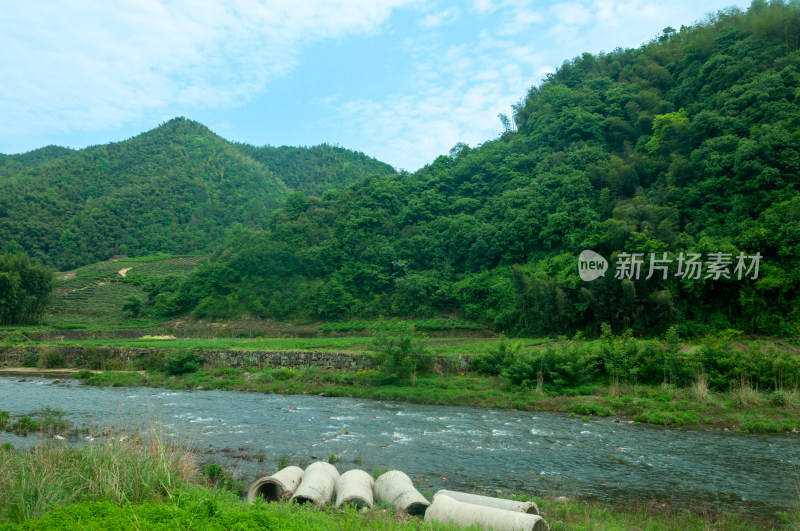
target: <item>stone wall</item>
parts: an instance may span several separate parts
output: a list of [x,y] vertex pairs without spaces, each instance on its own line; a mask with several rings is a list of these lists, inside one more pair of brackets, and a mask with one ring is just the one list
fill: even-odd
[[[66,367],[83,368],[90,368],[91,362],[101,359],[107,369],[132,369],[141,367],[136,361],[161,356],[166,357],[178,351],[174,349],[33,345],[13,345],[0,348],[0,368],[30,366],[34,359],[39,367],[47,368],[46,359],[62,361]],[[353,370],[368,369],[375,366],[374,360],[366,354],[320,351],[266,351],[244,350],[194,350],[202,359],[202,367],[271,368],[312,366],[331,369]],[[447,357],[436,356],[433,363],[461,371],[468,370],[470,366],[470,356]]]

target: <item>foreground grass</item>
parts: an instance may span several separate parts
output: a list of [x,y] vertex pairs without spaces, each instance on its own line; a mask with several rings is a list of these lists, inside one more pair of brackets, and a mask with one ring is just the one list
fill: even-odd
[[179,446],[163,444],[157,433],[153,432],[144,440],[134,436],[132,440],[110,438],[102,443],[77,447],[69,447],[62,444],[43,444],[25,452],[7,448],[0,449],[0,521],[22,522],[41,517],[57,506],[67,505],[84,500],[106,500],[118,504],[125,502],[139,503],[162,498],[174,489],[196,477],[198,473],[194,454]]
[[669,386],[619,385],[584,386],[574,389],[565,389],[553,396],[534,390],[509,385],[497,377],[469,374],[430,374],[417,377],[415,387],[409,381],[387,376],[375,371],[339,371],[308,367],[297,369],[247,369],[221,368],[170,377],[160,371],[128,372],[78,373],[89,386],[144,386],[191,390],[199,389],[291,394],[316,394],[431,404],[486,407],[535,411],[561,412],[579,416],[620,417],[638,422],[665,425],[709,427],[724,429],[775,433],[800,430],[800,393],[785,391],[759,392],[747,389],[721,393]]
[[[415,530],[448,530],[457,528],[396,514],[380,505],[370,511],[359,512],[351,508],[318,507],[288,503],[243,503],[238,494],[222,488],[209,486],[197,472],[195,455],[189,449],[162,445],[156,436],[149,442],[116,439],[77,448],[46,444],[27,451],[3,448],[0,452],[0,530],[69,529],[235,529],[340,530],[358,529]],[[768,529],[779,522],[753,522],[740,515],[674,512],[667,507],[630,506],[622,508],[545,498],[533,498],[553,530],[617,530],[640,529],[665,530]],[[787,514],[783,520],[791,525],[798,522],[796,514]]]

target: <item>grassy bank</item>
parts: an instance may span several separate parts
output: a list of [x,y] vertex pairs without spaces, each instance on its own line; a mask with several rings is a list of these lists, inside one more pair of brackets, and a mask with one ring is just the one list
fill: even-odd
[[292,394],[304,393],[433,404],[560,412],[582,417],[613,416],[640,422],[667,425],[706,427],[735,430],[774,432],[800,430],[800,392],[776,391],[762,392],[748,389],[717,393],[695,388],[677,388],[673,386],[617,385],[586,386],[554,395],[527,388],[510,386],[502,378],[475,374],[428,374],[417,376],[415,387],[409,381],[385,375],[376,371],[336,371],[310,367],[248,370],[221,368],[170,376],[161,371],[131,372],[107,371],[96,375],[87,371],[75,374],[87,384],[98,386],[147,386],[174,389],[206,389]]
[[[164,444],[154,432],[145,437],[113,437],[96,444],[77,447],[47,444],[23,451],[4,446],[0,451],[0,530],[65,529],[246,529],[260,528],[298,530],[384,529],[391,530],[430,529],[446,530],[458,528],[423,522],[417,518],[396,514],[382,503],[370,511],[358,512],[351,508],[337,509],[287,503],[243,504],[238,492],[240,486],[219,482],[204,468],[205,473],[198,470],[196,454],[189,448]],[[641,529],[675,530],[712,529],[768,529],[779,522],[755,522],[739,515],[710,513],[705,511],[672,512],[669,507],[640,505],[616,508],[555,498],[533,498],[553,530],[580,530],[593,529],[616,530]],[[798,514],[788,513],[782,518],[788,523],[797,523]]]
[[[687,343],[680,341],[673,330],[662,338],[636,339],[628,332],[614,336],[608,328],[599,339],[529,338],[510,340],[503,338],[425,338],[410,323],[396,322],[393,329],[371,337],[352,337],[212,339],[139,338],[50,342],[23,357],[22,364],[49,368],[65,366],[65,360],[52,345],[79,345],[86,348],[86,358],[75,358],[76,368],[115,369],[98,375],[87,371],[77,374],[92,386],[146,386],[179,389],[211,389],[290,394],[302,393],[427,403],[562,412],[582,417],[613,416],[642,423],[780,433],[800,430],[800,347],[796,340],[740,338],[740,332],[729,330]],[[223,350],[258,350],[270,353],[299,350],[332,351],[331,356],[363,354],[373,358],[377,368],[366,370],[332,370],[314,366],[271,368],[221,366],[216,352]],[[155,347],[123,361],[107,347]]]

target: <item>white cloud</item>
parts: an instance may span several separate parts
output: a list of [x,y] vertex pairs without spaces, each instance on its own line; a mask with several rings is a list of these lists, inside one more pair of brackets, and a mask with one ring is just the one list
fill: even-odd
[[[444,47],[434,39],[407,39],[406,44],[420,60],[409,84],[379,100],[342,99],[338,122],[352,128],[351,135],[362,139],[358,148],[399,168],[414,170],[445,154],[458,142],[465,142],[473,146],[497,136],[502,130],[497,113],[511,114],[511,106],[524,97],[531,86],[537,84],[558,65],[584,52],[610,51],[617,47],[635,47],[655,37],[663,27],[694,23],[704,15],[693,0],[677,0],[669,4],[653,0],[593,0],[552,3],[550,7],[524,0],[475,0],[469,14],[477,17],[496,16],[493,27],[482,29],[474,40]],[[709,0],[702,9],[721,9],[731,0]],[[733,0],[745,4],[750,0]]]
[[490,37],[482,33],[475,42],[454,45],[442,50],[434,50],[435,42],[415,41],[417,47],[427,44],[432,47],[423,55],[426,59],[418,64],[405,92],[392,94],[382,101],[364,100],[351,100],[341,104],[341,119],[337,120],[351,129],[352,135],[366,139],[367,144],[358,147],[364,151],[399,168],[414,170],[430,162],[439,155],[447,153],[457,142],[464,142],[474,146],[502,133],[502,126],[497,117],[498,113],[511,114],[511,106],[521,98],[534,80],[534,65],[542,60],[533,49]]
[[587,23],[590,19],[592,15],[590,11],[586,7],[581,4],[573,2],[557,4],[551,8],[550,12],[553,17],[561,23],[575,25],[581,25]]
[[426,29],[430,29],[451,24],[455,22],[458,19],[460,12],[458,8],[453,7],[437,13],[431,13],[425,16],[419,23],[420,27]]
[[312,42],[352,34],[375,34],[389,18],[393,9],[412,2],[408,0],[321,0],[305,1],[283,0],[236,0],[224,3],[207,0],[124,0],[109,2],[102,0],[61,1],[31,0],[24,2],[3,2],[0,8],[0,116],[0,141],[21,133],[107,129],[160,114],[167,106],[216,108],[237,105],[262,92],[270,79],[284,75],[295,66],[301,49]]

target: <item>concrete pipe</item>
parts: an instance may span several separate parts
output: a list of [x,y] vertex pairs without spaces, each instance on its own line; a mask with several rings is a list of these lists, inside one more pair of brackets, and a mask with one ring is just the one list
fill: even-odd
[[307,467],[303,475],[302,480],[291,499],[300,503],[312,502],[318,505],[322,506],[330,504],[333,500],[336,487],[336,483],[339,477],[339,472],[334,466],[328,463],[319,461],[313,463]]
[[404,472],[393,470],[385,473],[376,480],[374,486],[374,492],[377,501],[386,502],[392,504],[396,511],[404,511],[413,515],[423,515],[430,504],[416,489],[411,480]]
[[252,483],[248,491],[247,497],[247,501],[252,503],[258,498],[263,498],[267,501],[276,501],[287,498],[292,496],[295,490],[300,483],[303,476],[303,470],[295,466],[289,466],[270,476],[261,478]]
[[373,489],[374,481],[372,477],[362,470],[355,469],[343,473],[338,479],[336,485],[336,506],[338,507],[345,503],[353,504],[359,509],[373,506]]
[[446,524],[455,524],[464,527],[476,525],[484,529],[493,529],[497,531],[549,531],[549,526],[541,516],[461,502],[442,494],[437,494],[425,514],[425,521],[436,521]]
[[523,502],[515,501],[473,494],[442,489],[437,492],[435,496],[445,495],[457,501],[512,511],[538,515],[539,511],[537,506],[533,501]]

